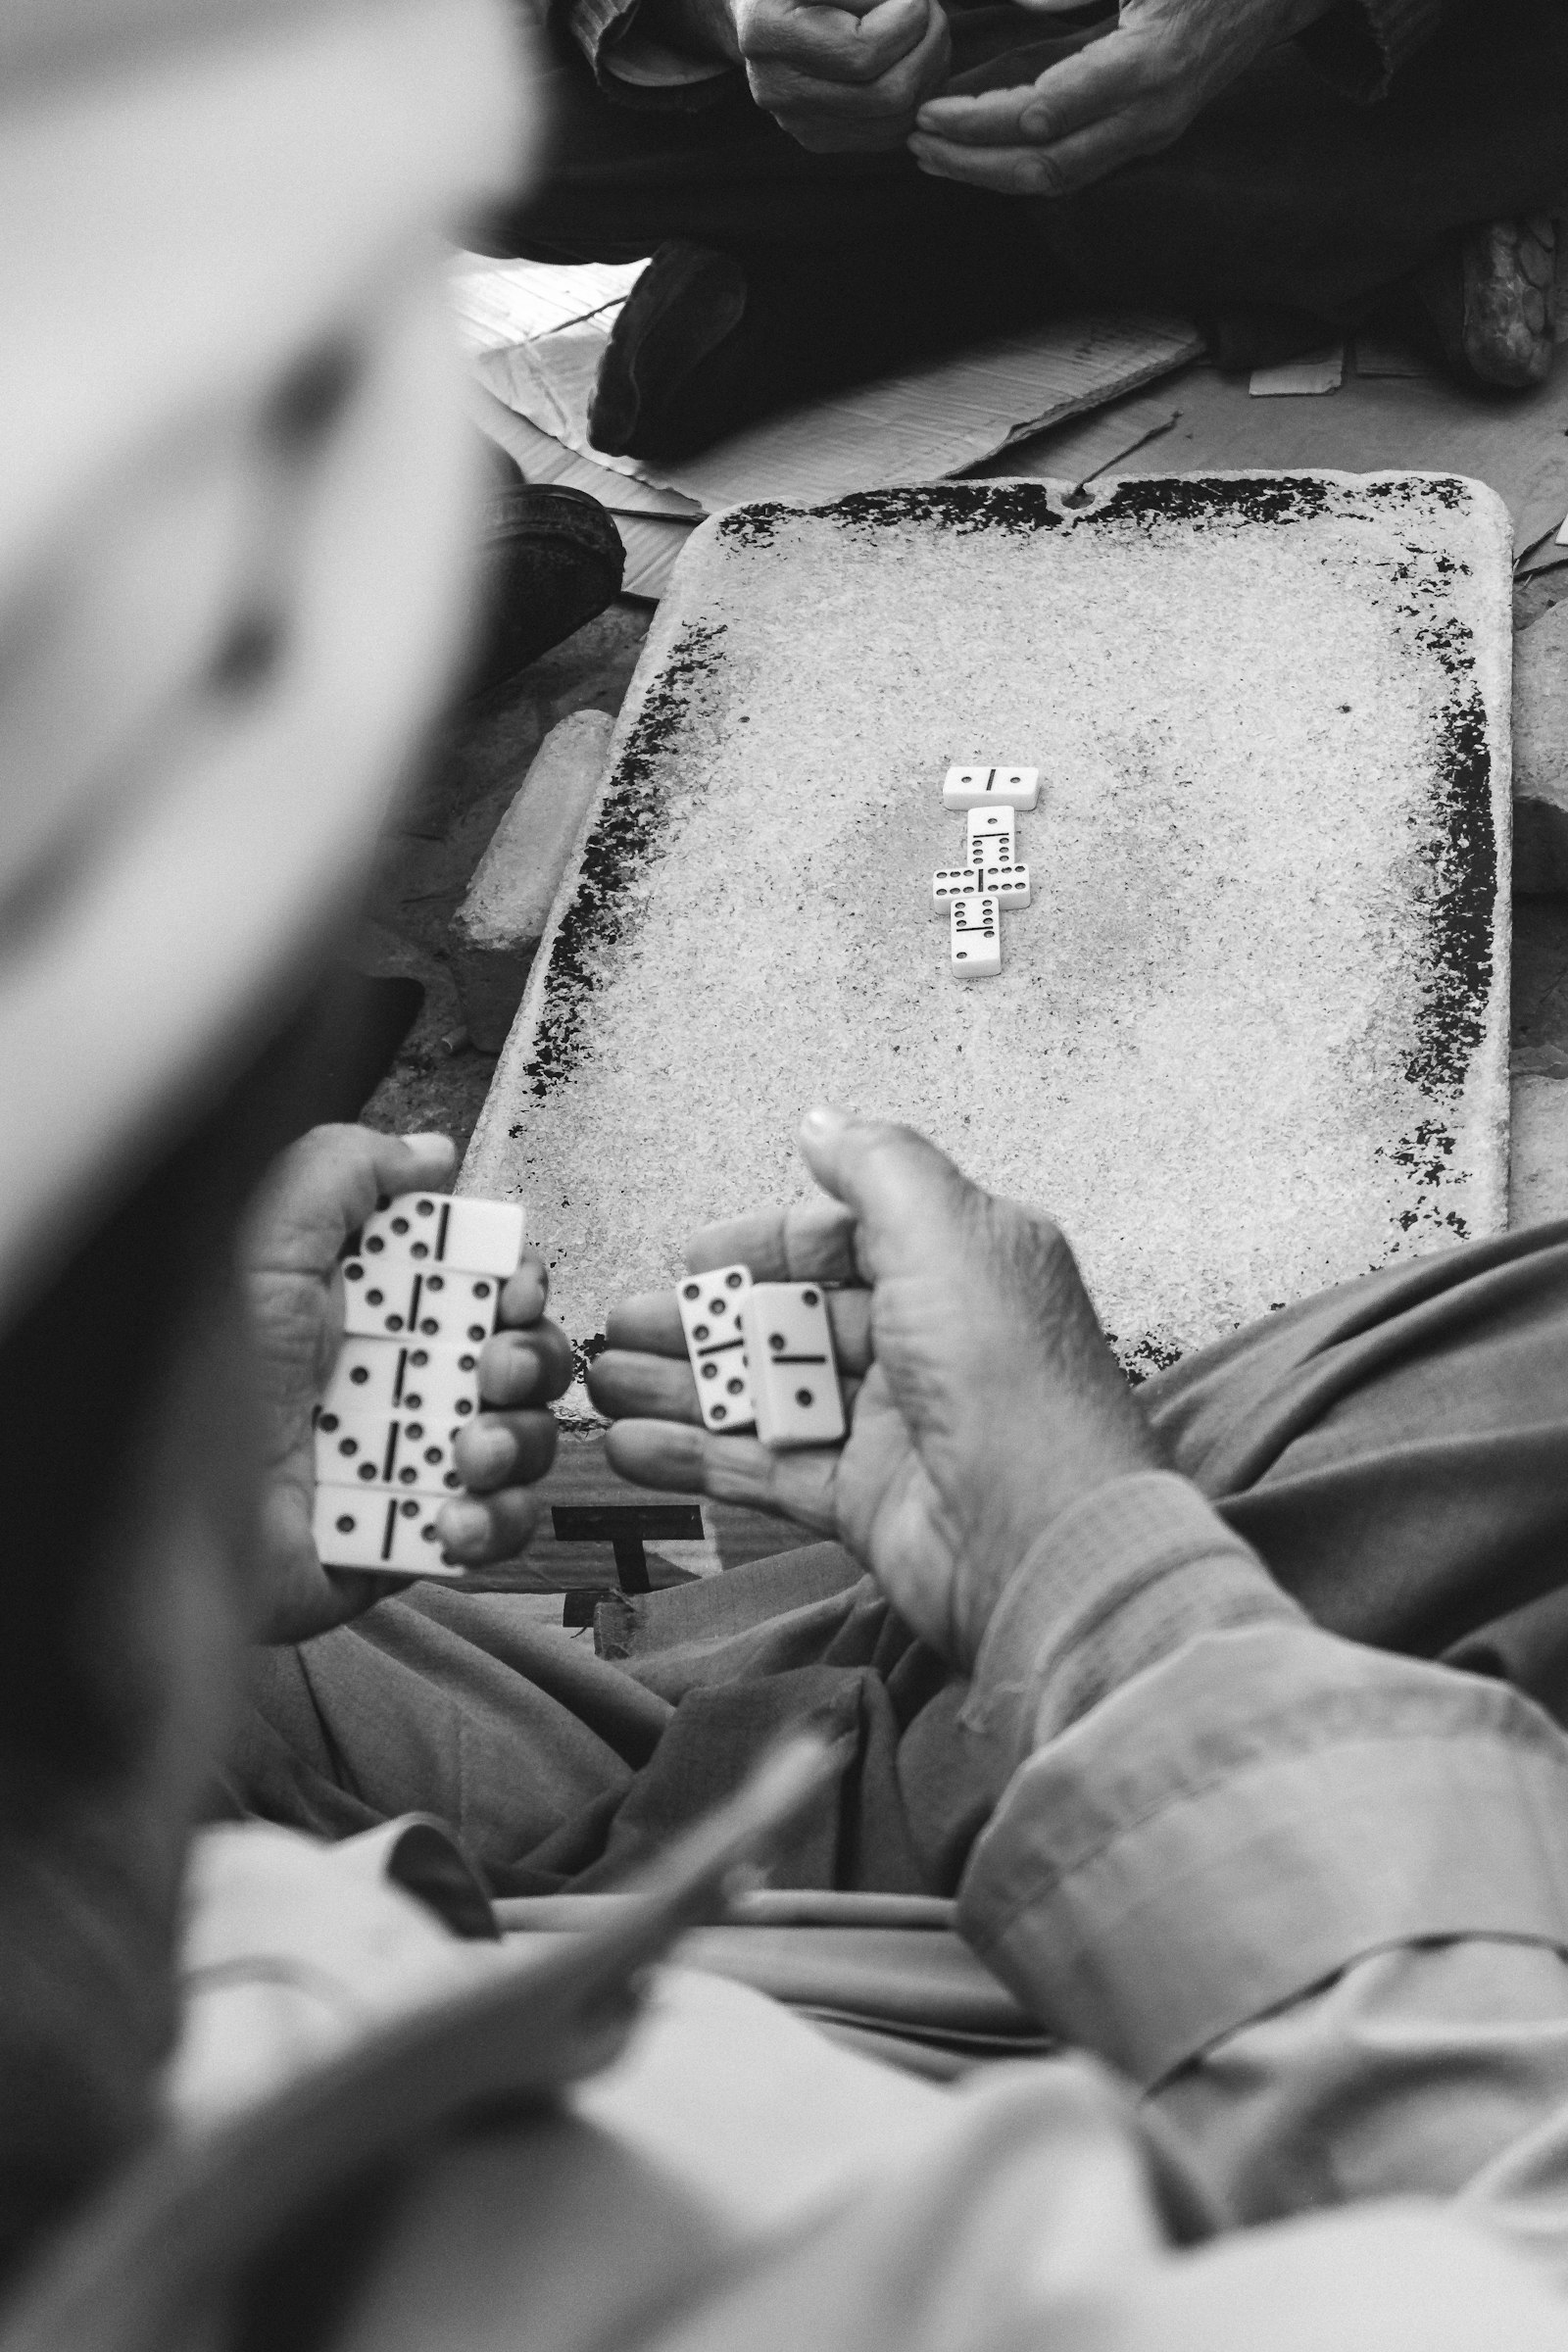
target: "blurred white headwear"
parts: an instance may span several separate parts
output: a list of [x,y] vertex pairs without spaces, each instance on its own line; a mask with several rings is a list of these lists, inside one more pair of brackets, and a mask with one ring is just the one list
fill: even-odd
[[436,232],[516,182],[523,84],[512,19],[500,0],[15,0],[0,16],[0,1328],[7,1326],[128,1180],[156,1159],[172,1116],[262,1032],[307,944],[355,886],[409,746],[445,684],[461,636],[469,531],[468,442]]

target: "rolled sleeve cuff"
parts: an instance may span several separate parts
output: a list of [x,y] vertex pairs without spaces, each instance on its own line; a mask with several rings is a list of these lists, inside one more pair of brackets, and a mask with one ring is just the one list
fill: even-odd
[[743,82],[735,68],[684,56],[643,36],[635,27],[641,0],[570,0],[565,21],[606,94],[625,105],[662,111],[701,111],[733,95]]
[[1224,1524],[1196,1489],[1174,1473],[1152,1471],[1125,1477],[1096,1492],[1057,1518],[1034,1544],[1009,1582],[986,1631],[963,1712],[965,1728],[995,1743],[1008,1771],[1116,1689],[1201,1633],[1267,1619],[1304,1622],[1298,1607],[1275,1586],[1250,1546]]
[[1351,98],[1370,102],[1385,95],[1395,74],[1452,13],[1453,0],[1344,0],[1299,36],[1303,50],[1315,67]]
[[1149,2086],[1254,2018],[1291,2001],[1374,1950],[1427,1940],[1487,1936],[1568,1947],[1568,1746],[1544,1715],[1505,1686],[1341,1642],[1304,1622],[1205,1635],[1112,1696],[1021,1768],[976,1848],[960,1896],[960,1925],[977,1951],[1048,2028]]

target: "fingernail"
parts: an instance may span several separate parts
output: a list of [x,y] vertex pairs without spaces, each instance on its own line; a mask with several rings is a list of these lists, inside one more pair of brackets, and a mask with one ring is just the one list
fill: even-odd
[[446,1547],[453,1551],[468,1550],[482,1544],[488,1532],[488,1517],[483,1508],[475,1503],[454,1502],[443,1505],[440,1517],[440,1532]]
[[437,1131],[418,1131],[402,1135],[400,1139],[409,1147],[415,1149],[434,1144],[451,1149],[451,1138]]
[[824,1139],[843,1131],[849,1123],[847,1116],[831,1105],[817,1104],[808,1111],[802,1122],[802,1129],[815,1138]]

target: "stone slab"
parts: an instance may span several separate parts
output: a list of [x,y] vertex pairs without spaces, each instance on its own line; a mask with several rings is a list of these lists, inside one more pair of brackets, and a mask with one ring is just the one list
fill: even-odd
[[1513,709],[1515,837],[1514,890],[1524,895],[1556,895],[1568,891],[1568,604],[1556,604],[1522,632],[1516,641]]
[[[1081,491],[1033,480],[869,494],[817,510],[740,508],[695,533],[626,699],[600,800],[565,883],[464,1169],[465,1186],[521,1199],[553,1267],[554,1308],[585,1354],[621,1291],[673,1280],[690,1228],[747,1203],[809,1191],[791,1142],[801,1112],[821,1097],[915,1124],[993,1189],[1049,1203],[1074,1237],[1121,1360],[1137,1376],[1320,1284],[1503,1226],[1507,1203],[1509,521],[1493,493],[1453,477],[1311,475],[1143,479]],[[949,762],[1039,763],[1041,805],[1022,821],[1036,903],[1006,917],[1001,979],[957,987],[929,906],[930,875],[962,834],[939,790]]]
[[472,1043],[483,1052],[499,1052],[510,1029],[562,881],[604,774],[613,720],[598,709],[583,709],[562,719],[545,739],[480,860],[449,930],[452,965]]

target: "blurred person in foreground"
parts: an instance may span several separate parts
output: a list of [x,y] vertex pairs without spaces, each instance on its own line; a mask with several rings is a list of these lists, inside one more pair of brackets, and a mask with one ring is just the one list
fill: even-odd
[[[796,1858],[802,1884],[960,1883],[968,1932],[1042,2018],[1147,2094],[1143,2114],[1105,2073],[1052,2062],[957,2099],[842,2052],[809,2082],[754,1997],[724,2049],[700,2033],[613,2133],[495,2116],[434,2201],[382,2215],[397,2313],[432,2274],[445,2288],[422,2340],[448,2340],[487,2281],[536,2342],[566,2341],[1082,2346],[1546,2346],[1562,2338],[1568,2036],[1568,1751],[1547,1717],[1507,1688],[1323,1632],[1236,1530],[1255,1502],[1260,1548],[1329,1617],[1380,1604],[1366,1638],[1420,1648],[1544,1588],[1564,1444],[1551,1419],[1560,1235],[1511,1236],[1311,1303],[1202,1360],[1150,1411],[1126,1394],[1062,1239],[1043,1217],[988,1200],[917,1137],[823,1112],[802,1134],[822,1197],[701,1241],[831,1281],[857,1398],[849,1445],[784,1470],[695,1432],[665,1301],[629,1302],[599,1375],[627,1469],[768,1499],[842,1542],[717,1582],[726,1633],[650,1605],[648,1657],[623,1669],[531,1635],[503,1595],[439,1590],[380,1600],[302,1548],[301,1429],[332,1341],[332,1260],[375,1191],[444,1176],[447,1147],[336,1128],[288,1146],[310,1075],[291,1064],[290,1016],[328,952],[404,757],[460,653],[465,436],[428,232],[485,193],[514,138],[513,58],[485,0],[228,12],[220,29],[165,1],[105,25],[57,6],[6,27],[0,400],[19,466],[0,495],[7,765],[0,980],[0,1362],[13,1540],[0,1720],[0,2242],[10,2275],[90,2186],[159,2130],[198,2132],[382,2017],[484,1967],[485,1895],[438,1831],[457,1926],[312,1838],[255,1818],[201,1830],[221,1766],[257,1811],[338,1804],[336,1827],[379,1828],[394,1786],[451,1815],[491,1876],[575,1884],[732,1787],[760,1718],[824,1721],[838,1739],[840,1784]],[[477,1567],[516,1551],[566,1367],[532,1260],[510,1289],[448,1542]],[[785,2145],[876,2119],[880,2161],[767,2240],[682,2196],[698,2101],[705,2148],[755,2218]],[[288,1729],[300,1688],[318,1700],[329,1770]],[[244,1638],[274,1645],[238,1706]]]
[[1370,320],[1403,331],[1464,386],[1497,391],[1539,384],[1552,364],[1552,211],[1568,190],[1568,18],[1553,0],[551,0],[540,91],[554,128],[545,172],[527,199],[489,223],[489,248],[555,261],[653,259],[615,323],[588,410],[591,439],[601,450],[677,461],[766,412],[966,344],[1088,309],[1172,312],[1198,321],[1221,367],[1244,369],[1318,347]]

